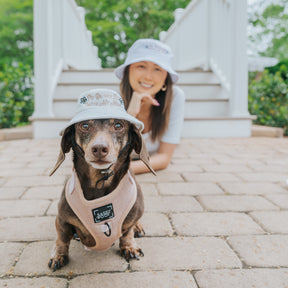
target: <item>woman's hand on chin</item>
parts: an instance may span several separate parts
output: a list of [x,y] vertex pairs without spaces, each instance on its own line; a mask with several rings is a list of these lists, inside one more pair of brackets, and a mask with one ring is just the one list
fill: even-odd
[[145,103],[146,104],[155,105],[153,106],[158,106],[160,105],[159,102],[150,95],[145,93],[133,92],[131,101],[127,110],[128,113],[133,116],[136,117],[140,111],[141,105]]

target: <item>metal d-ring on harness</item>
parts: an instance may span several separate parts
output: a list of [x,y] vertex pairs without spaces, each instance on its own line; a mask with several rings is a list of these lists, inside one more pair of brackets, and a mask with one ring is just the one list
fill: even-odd
[[112,236],[111,235],[111,229],[110,225],[106,222],[104,223],[108,228],[108,233],[107,231],[103,233],[108,237]]

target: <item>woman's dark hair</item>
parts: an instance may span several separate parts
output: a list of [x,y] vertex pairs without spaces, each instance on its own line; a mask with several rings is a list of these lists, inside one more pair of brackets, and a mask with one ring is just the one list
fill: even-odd
[[[167,73],[167,77],[165,81],[165,84],[167,88],[165,92],[161,90],[156,94],[155,99],[159,102],[159,106],[151,105],[150,120],[150,125],[152,133],[151,137],[153,141],[162,137],[166,130],[168,126],[170,115],[171,106],[173,98],[172,80],[169,73]],[[122,80],[120,86],[121,94],[123,98],[126,110],[127,110],[132,97],[133,91],[130,85],[129,80],[129,66],[127,66],[124,71]]]

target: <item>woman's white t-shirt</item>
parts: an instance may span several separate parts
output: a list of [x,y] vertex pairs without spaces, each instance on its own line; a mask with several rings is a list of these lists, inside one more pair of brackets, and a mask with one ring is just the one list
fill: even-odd
[[154,142],[152,142],[151,137],[151,131],[146,133],[142,134],[143,139],[145,142],[147,149],[150,154],[158,151],[160,143],[160,141],[163,142],[173,144],[179,144],[181,136],[183,123],[184,119],[184,114],[185,96],[183,91],[179,87],[173,86],[173,98],[171,106],[170,117],[167,129],[161,139]]

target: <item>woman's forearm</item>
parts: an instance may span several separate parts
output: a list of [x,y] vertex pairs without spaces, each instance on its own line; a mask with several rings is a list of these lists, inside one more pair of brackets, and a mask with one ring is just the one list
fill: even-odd
[[139,95],[135,93],[133,93],[132,97],[127,110],[127,113],[131,115],[132,116],[136,117],[138,114],[140,110],[141,102],[141,97],[139,97]]
[[[162,170],[168,167],[168,166],[170,162],[170,157],[166,154],[155,154],[150,157],[150,161],[149,161],[151,166],[155,171]],[[131,167],[136,175],[137,174],[138,174],[150,172],[150,171],[144,163],[141,160],[131,161]]]

